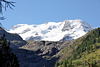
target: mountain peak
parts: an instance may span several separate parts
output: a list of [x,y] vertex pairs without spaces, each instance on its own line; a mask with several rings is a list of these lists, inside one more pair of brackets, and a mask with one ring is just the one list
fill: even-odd
[[82,21],[83,20],[77,19],[75,20],[65,20],[61,22],[47,22],[43,24],[39,25],[35,25],[21,24],[13,26],[8,32],[12,33],[16,33],[20,35],[24,40],[36,40],[34,41],[38,40],[37,41],[41,40],[50,41],[58,41],[62,40],[66,41],[64,40],[76,39],[84,35],[89,31],[93,29],[94,28],[87,23]]

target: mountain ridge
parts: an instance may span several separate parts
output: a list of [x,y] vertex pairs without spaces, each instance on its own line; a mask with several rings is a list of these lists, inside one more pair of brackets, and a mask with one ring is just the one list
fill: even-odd
[[42,24],[38,25],[34,25],[22,24],[15,25],[11,28],[10,29],[8,32],[12,33],[16,33],[20,35],[24,40],[29,40],[42,41],[40,40],[47,41],[58,41],[62,40],[64,41],[74,39],[76,39],[84,35],[89,31],[93,29],[94,28],[87,23],[79,19],[75,19],[77,20],[67,20],[60,22],[49,22]]

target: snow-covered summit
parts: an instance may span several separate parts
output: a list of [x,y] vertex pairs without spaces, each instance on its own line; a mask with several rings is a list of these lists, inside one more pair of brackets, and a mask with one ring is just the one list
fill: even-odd
[[56,41],[65,40],[63,41],[67,40],[76,39],[84,35],[89,31],[93,29],[94,28],[87,23],[82,21],[83,20],[77,19],[75,20],[67,20],[60,22],[49,22],[42,24],[38,25],[34,25],[22,24],[15,25],[9,29],[11,30],[7,31],[11,33],[16,33],[20,35],[24,40],[34,40],[38,41],[39,40],[52,41]]

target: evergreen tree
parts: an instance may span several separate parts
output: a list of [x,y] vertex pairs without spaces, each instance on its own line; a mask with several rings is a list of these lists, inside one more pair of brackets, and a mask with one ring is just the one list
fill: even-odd
[[[8,7],[12,9],[12,7],[15,7],[14,3],[16,3],[12,1],[0,0],[0,12],[3,16],[2,8],[5,8],[5,12],[7,7],[8,9]],[[0,15],[0,20],[5,20],[5,17],[1,16]],[[0,25],[2,26],[1,22]],[[5,5],[4,6],[4,4],[5,4]]]
[[10,42],[7,43],[7,41],[5,37],[5,36],[4,34],[2,38],[1,36],[0,43],[0,67],[19,67],[19,65],[16,55],[14,54],[13,53],[11,50],[10,46]]
[[56,60],[55,67],[58,67],[58,62]]
[[72,58],[70,58],[68,63],[67,66],[68,67],[72,67]]
[[[15,2],[3,0],[0,0],[0,13],[2,13],[2,7],[4,6],[4,7],[6,11],[7,6],[8,7],[12,9],[12,6],[15,7],[13,3],[15,3]],[[5,5],[5,6],[3,4],[4,1]]]
[[62,67],[67,67],[67,65],[66,61],[63,61]]

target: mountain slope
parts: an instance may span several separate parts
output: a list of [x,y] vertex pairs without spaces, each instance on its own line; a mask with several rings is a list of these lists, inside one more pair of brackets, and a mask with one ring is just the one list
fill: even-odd
[[16,40],[22,40],[22,39],[18,34],[14,34],[6,32],[1,26],[0,29],[0,37],[4,35],[2,34],[5,34],[8,41],[9,39],[9,41]]
[[[16,45],[18,47],[22,46],[22,45],[26,44],[26,40],[25,42],[18,34],[9,33],[5,31],[1,26],[0,29],[0,39],[5,33],[5,38],[8,39],[6,40],[11,42],[11,47],[14,47]],[[12,44],[13,44],[13,45],[12,46]]]
[[[76,67],[100,67],[100,51],[99,53],[100,49],[100,28],[96,28],[98,29],[95,29],[89,32],[84,36],[80,38],[77,39],[73,44],[68,47],[65,48],[61,51],[60,51],[58,55],[55,56],[61,56],[59,60],[59,62],[65,61],[64,62],[66,61],[68,63],[66,63],[68,66],[71,59],[71,66]],[[62,64],[60,65],[58,66],[60,66],[64,65]],[[68,61],[65,60],[66,58],[67,60]]]
[[39,25],[33,25],[21,24],[13,26],[8,32],[12,33],[16,33],[20,35],[24,40],[33,40],[37,41],[41,40],[48,41],[58,41],[63,40],[64,41],[74,39],[76,39],[84,35],[89,31],[93,29],[93,27],[88,24],[87,23],[82,21],[82,20],[77,19],[75,20],[66,20],[61,22],[55,23],[57,22],[49,22]]

